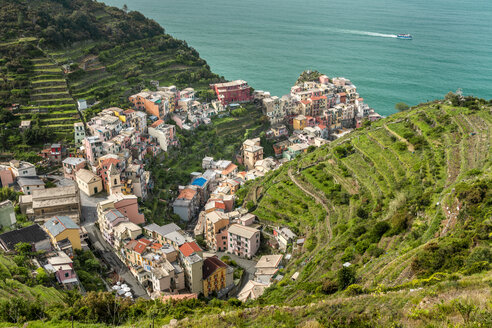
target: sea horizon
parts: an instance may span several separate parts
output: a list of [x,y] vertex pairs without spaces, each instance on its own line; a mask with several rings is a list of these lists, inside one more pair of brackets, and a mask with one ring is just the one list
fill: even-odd
[[[462,93],[492,99],[492,36],[489,23],[492,19],[492,3],[485,1],[468,2],[465,7],[462,1],[452,0],[412,1],[358,0],[348,3],[339,0],[323,3],[308,0],[300,4],[292,0],[272,0],[265,3],[258,0],[246,0],[236,3],[219,0],[208,1],[188,0],[177,2],[166,0],[104,0],[106,4],[122,8],[125,3],[129,10],[137,10],[161,24],[169,34],[185,41],[197,50],[215,72],[229,80],[245,79],[254,89],[268,91],[277,96],[287,94],[301,72],[305,70],[317,70],[331,77],[342,76],[352,81],[368,104],[383,116],[395,112],[394,105],[400,101],[413,105],[443,97],[447,92],[462,89]],[[394,37],[400,33],[413,34],[414,40],[399,40]]]

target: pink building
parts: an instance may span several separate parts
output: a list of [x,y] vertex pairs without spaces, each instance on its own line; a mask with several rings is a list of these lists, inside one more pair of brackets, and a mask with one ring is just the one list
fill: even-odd
[[326,75],[321,75],[319,78],[319,82],[323,84],[328,84],[329,82],[329,77]]
[[248,102],[253,100],[253,96],[251,94],[251,89],[246,81],[241,80],[237,80],[231,82],[221,83],[210,85],[216,93],[219,100],[224,106],[233,103]]
[[83,143],[84,148],[87,161],[92,165],[95,163],[98,157],[102,156],[103,152],[103,148],[101,139],[99,137],[92,136],[84,138]]
[[232,253],[241,257],[252,258],[256,253],[259,248],[260,244],[260,231],[256,229],[249,226],[245,226],[237,224],[232,224],[228,229],[228,245],[227,249],[228,253]]
[[0,187],[8,187],[14,183],[12,172],[7,166],[0,165]]
[[73,268],[73,263],[71,259],[63,252],[59,252],[57,257],[53,257],[48,259],[48,264],[45,268],[50,271],[54,272],[56,278],[58,282],[64,285],[73,285],[78,284],[78,279],[75,271]]
[[109,196],[108,200],[113,202],[115,208],[128,218],[132,223],[137,224],[141,224],[145,223],[144,215],[139,212],[138,201],[136,195],[125,195],[120,193],[116,193]]

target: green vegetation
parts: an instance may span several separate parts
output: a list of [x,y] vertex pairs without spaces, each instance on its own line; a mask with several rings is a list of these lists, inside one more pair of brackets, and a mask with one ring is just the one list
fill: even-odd
[[[204,99],[212,99],[208,84],[223,80],[211,72],[209,67],[196,51],[184,42],[171,37],[155,22],[134,11],[128,12],[93,1],[85,0],[14,1],[10,0],[1,0],[0,23],[2,27],[0,34],[0,119],[0,150],[9,152],[14,156],[24,153],[27,148],[39,149],[46,143],[61,141],[71,145],[73,138],[73,123],[81,120],[76,105],[77,99],[86,99],[89,104],[98,103],[83,114],[87,119],[102,109],[113,106],[129,107],[128,96],[145,88],[154,88],[149,81],[157,80],[162,85],[193,86]],[[31,120],[36,123],[34,133],[29,133],[28,140],[17,134],[21,120]],[[11,108],[13,104],[21,105],[12,112],[1,108]]]
[[247,113],[247,115],[217,117],[212,119],[212,125],[202,125],[192,131],[181,130],[176,127],[179,146],[164,154],[162,159],[154,159],[149,166],[155,182],[153,199],[145,202],[143,211],[147,220],[163,224],[168,217],[178,220],[172,213],[170,203],[177,194],[178,186],[189,183],[191,172],[202,171],[202,159],[207,156],[213,157],[217,160],[222,159],[235,161],[235,157],[239,152],[243,141],[249,138],[257,137],[268,128],[268,121],[262,116],[261,111],[255,105],[249,104],[240,110]]
[[[0,254],[0,321],[16,322],[12,316],[19,317],[24,316],[23,311],[33,311],[32,314],[35,315],[38,308],[51,304],[63,304],[63,293],[53,287],[55,281],[53,275],[48,274],[41,268],[36,269],[31,260],[35,254],[31,253],[31,246],[28,244],[19,244],[16,248],[18,253],[14,255]],[[31,309],[23,309],[28,303]],[[35,319],[43,318],[34,316]],[[35,270],[36,274],[32,274]]]
[[[433,284],[453,275],[459,279],[474,274],[490,273],[491,251],[490,245],[492,208],[491,157],[490,145],[492,126],[490,103],[479,99],[465,98],[456,100],[448,95],[446,101],[425,104],[372,124],[292,161],[246,188],[247,195],[241,195],[246,207],[250,202],[260,221],[287,226],[306,239],[303,252],[295,256],[284,270],[285,278],[266,292],[261,301],[265,304],[302,304],[326,298],[326,294],[333,294],[337,297],[370,293],[383,285],[386,291]],[[301,273],[295,282],[289,279],[296,270]],[[456,102],[472,104],[468,107],[458,107],[451,104]],[[320,206],[310,194],[321,199],[324,206]],[[350,268],[341,268],[344,262],[351,262]]]
[[296,85],[301,84],[305,82],[308,82],[317,80],[322,74],[319,72],[315,70],[314,71],[308,70],[303,72],[302,72],[296,82]]
[[410,106],[403,102],[400,102],[395,105],[395,109],[399,111],[399,112],[407,110],[411,107]]

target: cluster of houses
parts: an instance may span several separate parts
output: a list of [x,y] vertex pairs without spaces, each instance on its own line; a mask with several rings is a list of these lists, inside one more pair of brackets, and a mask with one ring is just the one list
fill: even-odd
[[[280,97],[272,96],[267,92],[256,90],[254,96],[256,100],[261,101],[264,113],[269,119],[272,126],[266,133],[266,137],[270,139],[283,139],[273,145],[275,156],[286,160],[291,160],[301,153],[307,153],[309,146],[319,147],[329,140],[335,139],[350,131],[350,129],[361,127],[364,120],[376,121],[382,117],[369,107],[359,95],[355,86],[348,80],[344,78],[330,78],[323,74],[315,81],[305,82],[292,86],[290,94]],[[293,133],[289,132],[287,126],[292,127]]]
[[233,274],[234,270],[213,254],[205,253],[192,237],[177,225],[173,223],[161,226],[154,224],[144,225],[145,220],[138,212],[138,203],[129,204],[126,200],[109,200],[101,202],[97,205],[98,221],[101,232],[104,238],[114,249],[121,261],[127,265],[131,272],[152,297],[160,297],[164,295],[178,295],[190,293],[196,296],[202,293],[206,298],[214,292],[219,296],[224,296],[234,287]]
[[[195,90],[192,88],[187,88],[180,90],[174,86],[162,87],[157,86],[157,91],[151,91],[145,90],[129,97],[130,102],[133,104],[134,108],[146,112],[153,121],[158,121],[157,125],[163,124],[164,120],[169,119],[173,120],[180,129],[187,130],[191,130],[202,124],[210,124],[212,117],[218,115],[226,110],[226,106],[222,102],[215,100],[208,103],[198,101],[195,95]],[[155,132],[148,131],[151,135]]]
[[[195,297],[200,294],[226,296],[234,289],[234,269],[219,259],[214,252],[225,252],[249,259],[255,257],[261,245],[261,227],[255,215],[242,208],[235,208],[236,193],[244,182],[263,176],[313,146],[320,146],[328,140],[327,132],[337,127],[352,127],[347,122],[358,117],[369,117],[372,112],[359,97],[350,81],[322,76],[318,82],[308,82],[292,88],[291,95],[278,98],[259,93],[252,94],[248,84],[241,80],[211,85],[219,100],[201,104],[195,97],[195,91],[191,88],[179,90],[175,87],[157,87],[157,91],[143,91],[128,98],[135,108],[125,110],[116,107],[105,109],[86,123],[74,123],[74,139],[80,150],[71,156],[61,144],[52,144],[40,153],[47,161],[61,165],[64,177],[74,182],[47,189],[43,180],[37,177],[35,165],[21,161],[12,161],[6,165],[0,165],[0,181],[2,186],[11,186],[16,183],[24,194],[19,197],[19,211],[33,221],[34,225],[0,234],[0,246],[7,251],[13,251],[17,242],[29,242],[35,250],[44,250],[46,255],[41,261],[44,268],[54,273],[60,283],[70,287],[79,283],[72,262],[74,250],[86,248],[87,231],[79,226],[81,217],[81,193],[90,196],[103,192],[108,196],[97,204],[97,225],[103,238],[152,297]],[[150,172],[145,169],[148,156],[155,156],[178,144],[175,128],[190,130],[201,124],[210,124],[210,118],[240,103],[263,98],[264,111],[273,125],[266,137],[286,139],[273,145],[276,158],[265,157],[259,138],[244,140],[236,164],[229,160],[215,160],[211,157],[204,157],[202,163],[203,172],[192,172],[189,185],[179,187],[179,193],[173,203],[173,211],[183,222],[194,225],[194,236],[201,236],[212,254],[205,252],[191,235],[173,223],[165,225],[147,224],[138,204],[138,198],[145,199],[153,186]],[[256,266],[256,274],[237,295],[242,300],[255,299],[274,281],[288,256],[278,255],[262,256]],[[288,228],[277,228],[274,232],[275,246],[285,252],[290,244],[303,245]],[[15,225],[15,213],[12,201],[0,202],[0,227],[11,227]],[[288,124],[293,125],[294,133],[289,134]],[[245,170],[239,171],[238,165],[244,166]],[[176,124],[166,124],[171,119]]]
[[42,251],[33,263],[39,267],[43,267],[47,271],[53,273],[60,284],[68,288],[72,288],[80,284],[74,269],[72,260],[75,250],[88,249],[86,241],[87,237],[87,232],[84,228],[79,226],[81,211],[79,188],[75,184],[59,187],[47,188],[43,180],[38,176],[35,165],[24,161],[12,160],[6,165],[0,165],[1,187],[17,187],[23,194],[19,196],[19,211],[34,223],[29,226],[16,230],[16,216],[13,201],[7,200],[0,203],[0,229],[8,231],[0,234],[0,248],[6,252],[14,252],[17,243],[29,243],[32,247],[32,251]]
[[321,75],[317,81],[310,81],[297,84],[292,87],[290,94],[281,97],[271,96],[268,92],[260,91],[255,91],[255,99],[261,100],[263,105],[264,113],[269,119],[272,125],[280,124],[287,121],[291,124],[293,118],[300,115],[313,120],[322,130],[327,129],[331,131],[344,128],[356,128],[364,118],[373,121],[382,117],[367,105],[357,92],[356,86],[351,83],[351,81],[342,77],[336,77],[331,79],[325,75]]
[[[89,196],[104,191],[110,195],[120,193],[133,195],[145,199],[152,187],[150,172],[145,170],[146,156],[157,156],[162,150],[159,140],[148,133],[146,113],[131,109],[125,110],[114,107],[102,111],[88,122],[86,128],[80,123],[75,123],[75,136],[76,142],[80,142],[80,156],[65,158],[62,162],[65,177],[76,181],[80,189]],[[89,136],[85,135],[85,131],[90,132]]]

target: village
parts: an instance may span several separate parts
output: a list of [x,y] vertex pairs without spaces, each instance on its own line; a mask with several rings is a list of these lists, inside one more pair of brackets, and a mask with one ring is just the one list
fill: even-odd
[[[258,298],[269,285],[283,278],[282,269],[296,252],[302,252],[304,239],[286,227],[272,226],[238,203],[236,192],[247,182],[261,177],[301,154],[323,145],[369,121],[376,121],[382,117],[367,105],[349,80],[321,75],[317,80],[295,84],[289,94],[280,98],[263,91],[252,91],[247,82],[241,80],[210,85],[218,99],[201,103],[193,88],[179,89],[174,86],[161,86],[154,80],[154,90],[144,90],[129,97],[128,108],[106,108],[86,122],[74,123],[75,152],[69,152],[64,144],[52,144],[39,154],[53,171],[38,175],[36,163],[14,160],[0,165],[1,187],[12,187],[21,194],[17,205],[9,200],[0,203],[0,225],[5,232],[0,235],[0,247],[7,252],[14,252],[18,243],[28,243],[39,256],[36,261],[40,267],[53,274],[63,288],[84,290],[73,263],[81,250],[95,252],[113,272],[111,281],[105,281],[105,288],[122,297],[143,297],[162,300],[204,297],[236,297],[242,301]],[[151,161],[179,145],[177,130],[192,131],[202,125],[210,125],[215,117],[226,117],[246,103],[259,106],[270,125],[265,137],[271,141],[274,156],[264,157],[265,150],[259,137],[244,140],[236,158],[223,159],[207,156],[202,159],[202,171],[190,173],[188,184],[180,186],[172,205],[173,212],[180,218],[179,222],[160,225],[148,221],[141,210],[141,201],[151,197],[154,182],[148,166]],[[16,214],[26,217],[31,224],[21,226],[16,221]],[[89,106],[82,98],[77,104],[82,113]],[[23,121],[19,129],[29,129],[30,121]]]

